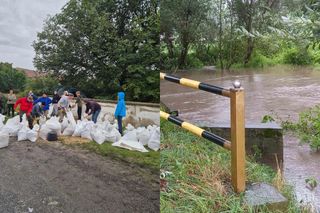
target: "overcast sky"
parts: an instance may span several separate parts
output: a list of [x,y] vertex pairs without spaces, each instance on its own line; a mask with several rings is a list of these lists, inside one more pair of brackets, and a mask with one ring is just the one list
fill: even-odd
[[35,53],[31,45],[36,38],[37,32],[41,32],[44,21],[49,15],[53,15],[60,12],[61,9],[68,0],[0,0],[0,62],[7,62],[12,63],[14,67],[20,67],[30,69],[35,69],[32,62]]

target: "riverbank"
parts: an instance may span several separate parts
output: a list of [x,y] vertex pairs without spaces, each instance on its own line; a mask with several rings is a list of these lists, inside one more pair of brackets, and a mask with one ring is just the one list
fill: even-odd
[[[161,141],[162,147],[160,161],[160,167],[163,173],[167,174],[165,178],[161,180],[161,212],[213,212],[251,212],[254,211],[244,204],[243,199],[243,194],[235,194],[232,190],[231,186],[230,161],[230,153],[227,151],[204,139],[201,139],[170,123],[162,120],[161,125],[162,136]],[[279,176],[270,168],[256,163],[251,159],[247,159],[247,183],[264,182],[277,186],[289,200],[288,212],[298,212],[299,210],[293,197],[293,193],[289,186],[279,184]],[[271,212],[265,208],[261,208],[259,212]]]

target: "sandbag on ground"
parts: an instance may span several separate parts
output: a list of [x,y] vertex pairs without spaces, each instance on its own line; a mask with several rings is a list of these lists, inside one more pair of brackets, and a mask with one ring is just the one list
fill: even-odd
[[0,148],[3,148],[8,146],[9,142],[9,134],[5,132],[0,132]]
[[106,134],[105,130],[102,129],[97,126],[93,127],[93,128],[91,132],[91,136],[93,140],[99,144],[100,144],[104,143],[106,139],[105,134]]
[[5,117],[4,115],[0,114],[0,131],[4,125]]
[[158,151],[160,148],[160,127],[159,127],[155,129],[155,132],[154,130],[148,142],[148,147],[153,150],[156,151]]
[[10,119],[9,118],[6,124],[5,124],[1,130],[3,132],[9,134],[9,136],[17,136],[17,134],[21,127],[22,127],[20,123],[20,119],[19,115],[16,116]]
[[51,132],[51,129],[47,127],[47,125],[45,124],[41,126],[39,134],[39,137],[43,139],[43,140],[47,140],[48,133]]
[[136,130],[134,130],[127,132],[120,140],[120,141],[113,144],[111,145],[116,146],[117,146],[131,150],[133,150],[143,152],[148,152],[148,151],[138,140],[136,134]]

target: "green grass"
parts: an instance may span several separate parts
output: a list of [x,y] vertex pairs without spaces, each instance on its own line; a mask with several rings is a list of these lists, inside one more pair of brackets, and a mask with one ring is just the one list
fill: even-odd
[[[243,203],[243,194],[238,194],[234,193],[231,187],[230,156],[230,152],[204,139],[199,138],[184,130],[177,126],[163,120],[161,122],[161,129],[162,133],[161,138],[162,147],[160,161],[160,170],[172,172],[172,174],[167,175],[163,181],[161,195],[161,212],[251,212],[255,212]],[[271,168],[253,162],[247,161],[246,173],[247,175],[247,183],[258,182],[266,182],[271,184],[275,182],[276,174]],[[299,212],[292,195],[292,190],[286,186],[283,189],[283,193],[289,198],[290,202],[287,212]],[[265,208],[261,208],[259,212],[272,212]]]
[[94,152],[98,154],[103,156],[107,156],[115,159],[120,160],[139,165],[139,166],[148,168],[155,172],[159,172],[159,164],[160,152],[150,151],[146,153],[124,149],[118,147],[114,147],[111,143],[106,142],[101,145],[98,144],[94,142],[90,142],[90,143],[81,144],[77,145],[84,149],[86,149]]

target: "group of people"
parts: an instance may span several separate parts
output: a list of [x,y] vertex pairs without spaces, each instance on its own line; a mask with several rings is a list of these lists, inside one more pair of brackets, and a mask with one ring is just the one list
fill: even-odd
[[[80,90],[76,92],[75,95],[66,91],[65,91],[61,97],[55,90],[52,100],[45,92],[39,98],[31,91],[24,97],[17,99],[17,97],[11,89],[7,97],[7,113],[9,117],[13,117],[16,110],[19,114],[20,118],[20,123],[24,114],[25,114],[28,122],[29,128],[32,129],[34,124],[39,121],[42,116],[48,118],[49,110],[51,105],[54,107],[50,116],[58,116],[61,123],[69,110],[70,111],[73,108],[77,107],[77,119],[80,120],[82,119],[82,110],[84,105],[86,106],[84,118],[89,118],[87,117],[92,116],[92,120],[95,124],[101,111],[101,105],[95,101],[82,98]],[[126,116],[125,92],[118,92],[118,101],[114,115],[118,122],[118,128],[120,133],[122,134],[122,118]],[[71,102],[75,97],[75,103],[73,106]],[[0,106],[2,106],[2,98],[0,98]],[[1,114],[1,107],[0,112]]]

